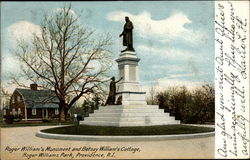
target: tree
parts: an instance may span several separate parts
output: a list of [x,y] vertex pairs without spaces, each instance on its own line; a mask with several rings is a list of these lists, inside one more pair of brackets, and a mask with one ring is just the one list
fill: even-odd
[[21,75],[12,77],[12,82],[17,84],[20,86],[25,86],[25,84],[21,83],[20,77],[24,77],[34,83],[37,83],[42,88],[54,90],[56,95],[59,100],[59,110],[60,120],[64,120],[67,113],[70,108],[80,97],[95,93],[95,91],[101,89],[108,71],[111,65],[111,52],[107,49],[111,44],[111,37],[108,35],[101,35],[95,36],[93,31],[81,25],[79,19],[71,9],[71,5],[52,13],[51,15],[45,15],[41,25],[41,34],[34,34],[31,43],[23,40],[19,40],[16,54],[22,63],[21,67],[22,71]]
[[3,118],[3,108],[7,106],[9,106],[9,101],[10,103],[11,94],[6,90],[8,89],[6,89],[2,86],[0,86],[0,122]]
[[203,85],[201,88],[196,90],[194,94],[194,100],[197,107],[196,110],[197,111],[196,116],[200,122],[200,123],[204,123],[206,120],[209,121],[214,120],[215,104],[215,92],[214,88],[209,85]]
[[207,121],[212,122],[210,121],[214,121],[214,101],[215,97],[214,93],[214,89],[212,86],[208,85],[204,85],[194,90],[196,91],[190,91],[185,87],[176,87],[171,88],[171,87],[163,91],[158,93],[155,98],[156,98],[160,108],[165,110],[165,112],[168,112],[177,119],[181,120],[182,123],[203,123]]
[[149,92],[149,98],[147,100],[147,104],[153,105],[156,104],[155,99],[156,94],[156,90],[154,86],[151,86]]

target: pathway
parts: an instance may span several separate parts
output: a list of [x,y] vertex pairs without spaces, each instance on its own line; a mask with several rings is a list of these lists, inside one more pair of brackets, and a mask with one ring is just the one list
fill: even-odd
[[[50,159],[47,157],[52,156],[52,159],[89,159],[92,157],[84,157],[87,156],[95,155],[94,158],[97,159],[102,154],[104,154],[105,158],[113,159],[137,159],[141,158],[146,159],[161,158],[159,159],[174,158],[196,158],[200,159],[205,158],[213,158],[214,152],[214,137],[197,138],[193,139],[175,140],[155,141],[133,142],[106,142],[80,141],[58,140],[40,138],[35,136],[35,133],[41,129],[48,128],[52,126],[40,126],[36,127],[27,127],[5,128],[1,128],[1,159],[6,160],[10,159],[12,160],[16,159],[20,160],[25,159]],[[61,151],[47,152],[49,151],[43,152],[43,153],[47,153],[44,158],[34,154],[42,154],[41,148],[45,149],[48,147],[52,147],[47,150],[54,149],[62,149],[73,148],[85,150],[86,151],[64,151],[64,155]],[[100,146],[108,146],[115,149],[119,148],[124,151],[119,151],[115,152],[115,154],[112,150],[107,158],[108,151],[99,151],[95,152],[95,148],[100,148]],[[28,147],[25,149],[30,151],[21,151],[20,147]],[[17,151],[10,152],[16,148]],[[32,149],[41,151],[31,151]],[[137,147],[140,150],[136,150]],[[72,152],[74,154],[69,154]]]

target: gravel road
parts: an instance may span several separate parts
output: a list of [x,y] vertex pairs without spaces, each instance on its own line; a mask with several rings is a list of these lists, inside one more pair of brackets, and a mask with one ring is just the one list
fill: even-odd
[[[27,127],[5,128],[1,128],[1,160],[19,160],[28,159],[32,160],[39,159],[54,159],[52,160],[61,159],[130,159],[156,159],[154,158],[165,159],[170,158],[172,159],[177,158],[179,159],[184,158],[201,159],[206,158],[210,159],[214,157],[214,137],[209,137],[190,139],[179,140],[175,140],[135,142],[107,142],[81,141],[57,140],[40,138],[35,136],[35,133],[42,129],[49,128],[52,126],[40,126],[36,127]],[[100,151],[100,147],[104,146],[107,151]],[[65,151],[58,151],[63,150]]]

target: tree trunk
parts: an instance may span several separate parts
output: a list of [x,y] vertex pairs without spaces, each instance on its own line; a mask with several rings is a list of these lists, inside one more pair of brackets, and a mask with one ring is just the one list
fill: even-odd
[[65,115],[64,108],[60,107],[59,120],[60,121],[65,121],[66,120]]
[[58,110],[60,111],[59,114],[59,121],[66,121],[66,118],[68,110],[67,107],[68,109],[67,105],[64,100],[61,100],[59,106],[60,109]]

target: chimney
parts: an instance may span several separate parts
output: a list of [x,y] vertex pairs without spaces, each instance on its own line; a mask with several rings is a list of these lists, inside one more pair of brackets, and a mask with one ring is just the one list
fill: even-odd
[[37,86],[39,85],[36,84],[30,84],[30,89],[33,90],[37,90]]

